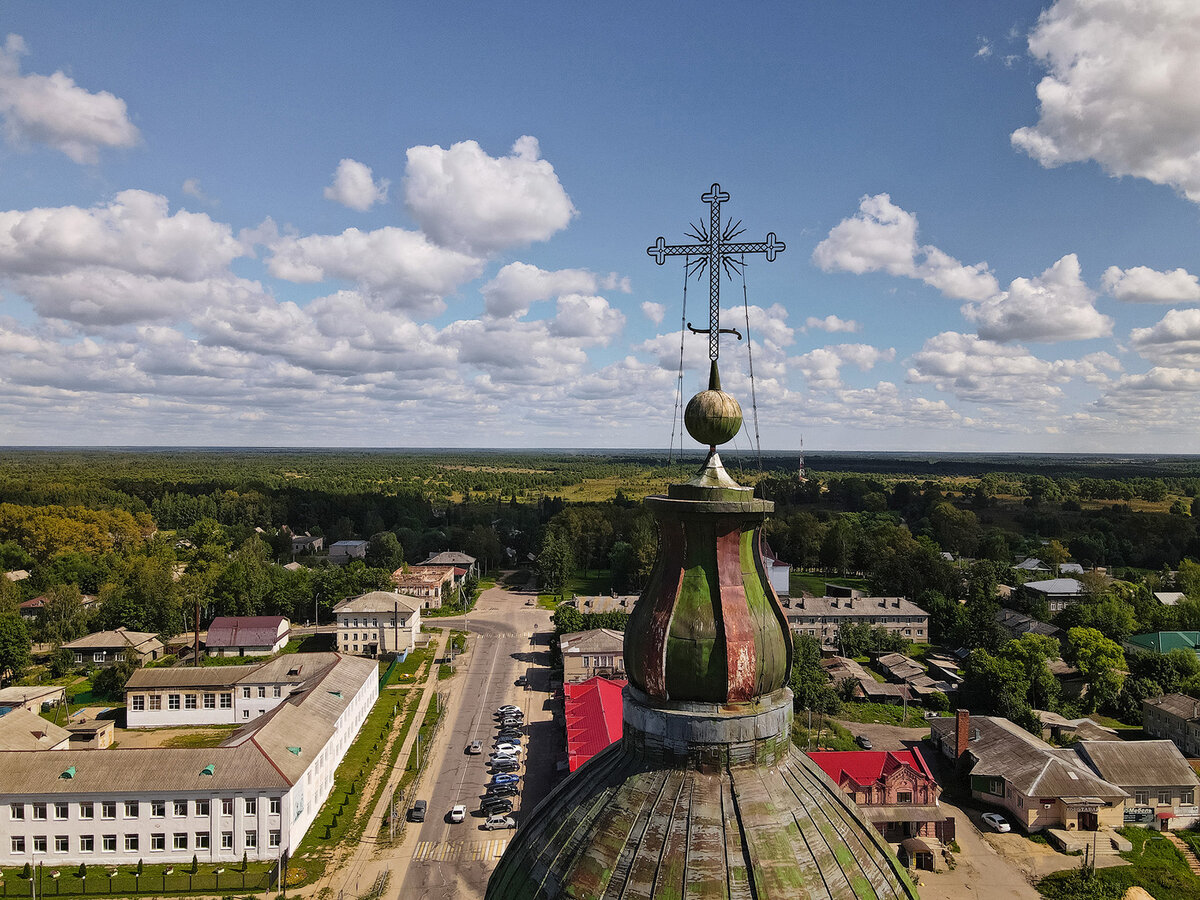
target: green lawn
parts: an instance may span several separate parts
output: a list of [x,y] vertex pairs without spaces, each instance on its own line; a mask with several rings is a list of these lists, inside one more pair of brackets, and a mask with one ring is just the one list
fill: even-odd
[[1179,852],[1170,842],[1159,834],[1140,827],[1127,827],[1119,830],[1133,845],[1131,852],[1120,854],[1132,865],[1098,869],[1090,875],[1077,869],[1054,873],[1042,879],[1036,887],[1049,900],[1117,900],[1133,885],[1146,889],[1157,900],[1192,900],[1200,896],[1200,878],[1193,874]]
[[194,875],[190,864],[160,865],[145,864],[138,878],[136,865],[88,865],[84,871],[84,879],[79,877],[79,865],[41,865],[31,870],[32,879],[25,879],[23,867],[6,867],[1,870],[4,897],[30,897],[36,881],[37,897],[74,896],[112,894],[118,896],[180,894],[190,893],[227,895],[239,892],[260,892],[274,886],[276,864],[272,862],[250,862],[244,872],[240,861],[219,865],[207,863],[198,866]]
[[844,704],[837,717],[844,721],[868,724],[875,723],[904,726],[910,728],[929,728],[928,723],[925,719],[923,708],[911,702],[908,707],[908,717],[904,718],[904,708],[902,704],[898,705],[852,701]]
[[789,583],[791,596],[800,597],[802,591],[818,597],[825,595],[825,583],[834,584],[866,591],[869,587],[865,579],[828,574],[814,573],[800,573],[793,570],[791,574]]
[[807,727],[808,723],[807,713],[803,712],[797,713],[793,722],[792,738],[794,745],[801,749],[817,749],[851,751],[859,749],[855,743],[853,734],[841,724],[825,717],[813,715],[811,735]]

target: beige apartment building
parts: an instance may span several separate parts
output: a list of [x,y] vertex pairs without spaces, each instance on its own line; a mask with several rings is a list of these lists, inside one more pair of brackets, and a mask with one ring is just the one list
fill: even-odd
[[559,638],[563,661],[565,683],[581,682],[598,675],[614,679],[625,679],[623,654],[624,648],[624,634],[604,627],[581,632],[565,634]]

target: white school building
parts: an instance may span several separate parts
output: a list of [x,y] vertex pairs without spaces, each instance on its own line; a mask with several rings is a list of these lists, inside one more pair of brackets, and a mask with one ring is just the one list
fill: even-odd
[[334,773],[378,697],[378,669],[374,661],[332,653],[292,655],[303,660],[308,674],[271,708],[237,731],[221,747],[197,749],[121,749],[0,752],[0,864],[45,863],[49,865],[165,863],[190,863],[194,855],[203,863],[233,863],[243,858],[271,860],[292,854],[332,789]]

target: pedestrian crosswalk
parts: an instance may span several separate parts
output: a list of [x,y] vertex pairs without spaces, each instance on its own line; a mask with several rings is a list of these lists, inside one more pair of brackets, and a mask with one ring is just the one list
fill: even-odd
[[439,862],[456,861],[494,861],[501,857],[508,843],[508,839],[494,839],[483,842],[449,841],[440,842],[424,841],[418,843],[412,857],[412,861],[435,861]]

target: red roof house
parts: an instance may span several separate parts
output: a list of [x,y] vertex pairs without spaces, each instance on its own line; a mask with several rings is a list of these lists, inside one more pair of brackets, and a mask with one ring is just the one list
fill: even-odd
[[280,651],[288,642],[290,631],[290,621],[284,616],[243,616],[239,617],[216,617],[209,626],[204,644],[209,656],[239,656],[268,655]]
[[566,726],[569,769],[571,773],[622,736],[622,690],[626,682],[597,676],[582,682],[564,684]]

